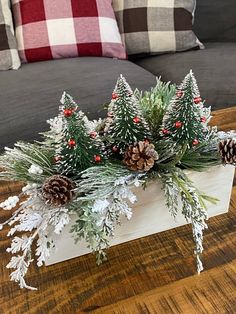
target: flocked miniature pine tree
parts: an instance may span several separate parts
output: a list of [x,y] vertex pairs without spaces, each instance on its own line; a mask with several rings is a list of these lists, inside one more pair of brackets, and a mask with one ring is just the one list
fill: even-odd
[[108,109],[108,116],[106,128],[105,133],[109,138],[112,144],[112,148],[113,152],[118,152],[123,153],[128,145],[135,143],[137,141],[142,141],[146,139],[150,139],[151,135],[147,124],[142,114],[137,98],[135,97],[131,88],[122,75],[119,76],[114,92],[112,94],[112,100],[110,105]]
[[61,111],[60,115],[62,116],[63,121],[63,125],[60,143],[59,143],[55,160],[59,169],[62,174],[73,174],[75,175],[81,171],[85,170],[91,166],[102,162],[102,154],[100,149],[97,144],[95,137],[97,136],[96,132],[91,132],[89,135],[86,125],[86,117],[82,111],[77,111],[77,106],[72,97],[64,92],[61,101],[62,105],[60,109]]
[[166,138],[170,138],[176,143],[189,148],[195,146],[204,141],[208,132],[207,124],[210,119],[210,108],[205,108],[202,101],[194,74],[193,74],[192,69],[189,74],[185,77],[181,85],[179,86],[177,91],[168,108],[163,120],[162,133]]

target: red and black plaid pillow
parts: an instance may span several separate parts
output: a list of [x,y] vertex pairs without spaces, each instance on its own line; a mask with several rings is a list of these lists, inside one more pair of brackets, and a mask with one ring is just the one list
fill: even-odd
[[79,56],[97,56],[114,57],[122,59],[126,58],[126,53],[123,46],[111,4],[111,0],[59,0],[61,1],[53,0],[12,0],[16,29],[16,34],[19,52],[21,59],[25,62],[29,62]]

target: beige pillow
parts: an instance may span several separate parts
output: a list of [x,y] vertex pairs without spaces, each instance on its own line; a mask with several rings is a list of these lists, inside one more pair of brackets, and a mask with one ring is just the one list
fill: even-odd
[[20,61],[18,53],[16,39],[14,35],[12,16],[10,8],[10,4],[8,0],[0,0],[0,70],[18,69],[20,66]]
[[194,33],[192,27],[196,2],[195,0],[113,0],[113,6],[122,38],[125,44],[128,55],[150,54],[152,55],[162,53],[188,50],[194,48],[198,49],[203,47]]

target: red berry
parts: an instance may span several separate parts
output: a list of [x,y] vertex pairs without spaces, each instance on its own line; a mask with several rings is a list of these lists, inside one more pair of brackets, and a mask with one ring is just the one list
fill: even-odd
[[113,118],[113,113],[112,112],[108,112],[107,115],[109,118]]
[[74,139],[70,139],[68,142],[68,144],[70,147],[74,147],[76,145],[76,141]]
[[178,121],[175,123],[175,127],[177,128],[181,128],[182,126],[182,122]]
[[113,146],[112,149],[113,152],[116,153],[120,150],[119,149],[117,146]]
[[97,137],[97,132],[93,131],[95,132],[91,132],[90,135],[90,137],[94,139]]
[[200,142],[196,139],[194,139],[192,143],[194,146],[198,145],[199,143]]
[[140,121],[141,121],[139,117],[134,117],[133,120],[134,123],[140,123]]
[[181,98],[183,95],[184,94],[183,91],[180,90],[176,92],[176,96],[179,98]]
[[163,128],[162,133],[165,135],[169,134],[169,130],[165,129],[164,130]]
[[101,156],[97,155],[95,155],[94,158],[95,162],[100,162],[101,160]]
[[114,91],[112,94],[112,99],[115,100],[119,97],[118,96]]
[[70,109],[64,109],[64,111],[63,112],[65,117],[70,117],[73,113],[74,112]]
[[61,159],[61,157],[59,156],[54,156],[54,160],[55,162],[59,162]]
[[194,103],[196,104],[200,104],[198,103],[202,102],[202,98],[200,97],[195,97],[194,99]]
[[201,117],[200,121],[203,123],[207,122],[206,121],[206,117]]

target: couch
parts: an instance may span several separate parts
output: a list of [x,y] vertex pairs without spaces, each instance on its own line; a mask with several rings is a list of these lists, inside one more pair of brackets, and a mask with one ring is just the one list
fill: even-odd
[[198,81],[202,97],[206,100],[207,104],[212,106],[214,110],[235,105],[236,103],[236,0],[197,0],[197,6],[195,15],[194,28],[195,32],[200,40],[204,43],[206,50],[190,51],[172,54],[168,54],[140,59],[135,61],[137,65],[142,67],[156,76],[161,76],[163,80],[179,83],[189,70],[192,68]]
[[40,62],[22,65],[21,69],[17,71],[0,71],[0,151],[6,146],[11,146],[18,140],[32,141],[39,138],[38,132],[48,129],[45,120],[57,115],[59,102],[61,95],[64,90],[71,94],[78,103],[80,108],[86,112],[90,118],[96,118],[104,115],[102,104],[109,102],[117,77],[121,73],[125,76],[132,87],[144,90],[154,86],[156,81],[156,76],[161,76],[163,80],[179,84],[191,67],[194,71],[198,81],[202,97],[207,100],[207,104],[211,105],[214,110],[235,105],[236,101],[236,14],[236,7],[235,0],[198,0],[194,28],[199,38],[206,46],[206,50],[191,51],[146,57],[141,59],[125,61],[114,59],[89,57]]

